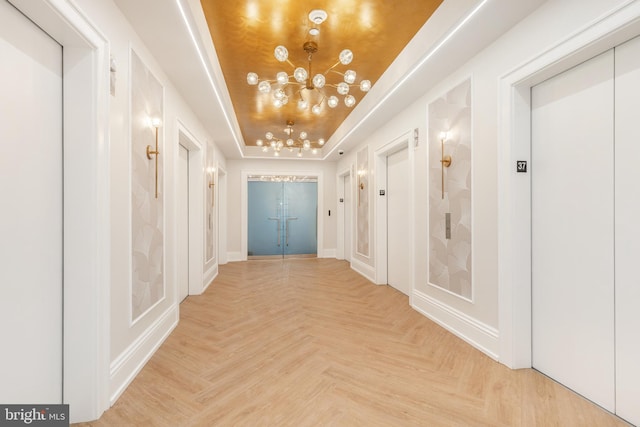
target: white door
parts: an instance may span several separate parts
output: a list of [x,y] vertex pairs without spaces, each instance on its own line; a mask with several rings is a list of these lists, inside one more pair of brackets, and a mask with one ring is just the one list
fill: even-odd
[[178,301],[182,301],[188,296],[189,290],[189,151],[180,144],[179,149],[178,183],[177,214],[177,240],[178,264],[177,268],[178,272]]
[[640,113],[640,38],[636,38],[620,46],[615,49],[615,103],[615,151],[615,273],[616,375],[616,414],[636,425],[640,425],[640,278],[638,274],[638,265],[640,258],[640,131],[639,123]]
[[62,47],[5,1],[0,0],[0,115],[0,197],[2,204],[0,211],[0,332],[3,344],[0,353],[0,403],[30,403],[37,404],[62,403],[62,294],[63,290],[62,169]]
[[387,283],[408,296],[411,292],[411,260],[409,226],[409,196],[408,149],[405,148],[387,157],[387,188],[386,192],[387,208],[387,264]]
[[614,187],[613,116],[613,51],[609,51],[532,88],[532,352],[533,367],[539,370],[609,410],[614,411],[614,213],[613,193]]
[[350,262],[351,258],[352,227],[351,225],[352,217],[351,196],[352,192],[350,175],[348,173],[344,178],[343,195],[344,193],[344,207],[343,211],[344,219],[343,217],[344,225],[344,259]]

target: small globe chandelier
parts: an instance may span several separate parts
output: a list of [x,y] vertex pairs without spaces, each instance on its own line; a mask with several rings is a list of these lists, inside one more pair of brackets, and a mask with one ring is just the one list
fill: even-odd
[[296,136],[294,135],[293,120],[287,120],[286,126],[283,131],[287,135],[285,139],[278,138],[271,132],[267,132],[265,135],[265,140],[259,138],[256,142],[257,146],[262,147],[262,151],[265,152],[273,151],[275,157],[280,156],[280,153],[284,148],[290,152],[297,150],[296,156],[303,157],[303,151],[311,151],[312,154],[317,154],[320,148],[325,144],[325,140],[321,138],[316,141],[312,141],[308,139],[307,132],[302,131]]
[[[312,113],[319,114],[322,110],[322,106],[325,101],[329,108],[336,108],[341,100],[335,95],[327,96],[325,92],[326,88],[334,88],[338,95],[342,96],[344,104],[350,108],[356,105],[356,99],[350,92],[351,87],[358,87],[363,92],[368,92],[371,88],[371,82],[367,80],[362,80],[356,85],[357,73],[351,69],[341,72],[335,69],[339,65],[349,65],[353,59],[353,54],[351,50],[345,49],[340,52],[337,62],[323,73],[312,74],[312,64],[313,54],[318,51],[318,44],[314,41],[308,41],[303,44],[303,50],[307,53],[308,63],[307,68],[294,65],[288,58],[288,49],[284,46],[280,45],[275,48],[274,55],[279,62],[286,62],[294,68],[293,74],[289,74],[285,71],[277,72],[275,80],[260,79],[257,73],[251,71],[247,75],[247,84],[252,85],[257,85],[259,93],[271,94],[274,106],[281,107],[289,102],[287,91],[288,85],[297,86],[295,93],[298,97],[297,104],[299,109],[304,110],[311,108]],[[317,26],[328,17],[324,10],[314,10],[309,13],[309,18],[316,26],[310,29],[309,34],[314,35],[320,34]],[[328,81],[329,73],[340,75],[343,81],[334,83]],[[319,95],[319,100],[311,95],[314,91]]]

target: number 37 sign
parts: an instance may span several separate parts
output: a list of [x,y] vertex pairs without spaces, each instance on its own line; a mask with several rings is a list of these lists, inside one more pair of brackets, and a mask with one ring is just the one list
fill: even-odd
[[519,173],[526,173],[527,171],[527,161],[519,160],[516,163],[516,171]]

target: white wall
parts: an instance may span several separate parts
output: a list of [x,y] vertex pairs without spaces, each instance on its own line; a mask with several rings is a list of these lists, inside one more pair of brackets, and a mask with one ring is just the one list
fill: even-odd
[[[415,153],[414,195],[415,201],[415,242],[414,289],[411,301],[413,307],[430,317],[493,357],[499,360],[498,287],[498,232],[499,228],[498,207],[498,159],[497,138],[499,121],[498,88],[500,77],[521,64],[541,54],[560,40],[567,37],[618,6],[630,2],[621,0],[550,0],[445,79],[431,84],[420,99],[363,138],[364,142],[344,155],[338,164],[337,171],[347,170],[355,161],[356,152],[368,144],[370,157],[375,150],[411,129],[418,128],[420,136],[419,145]],[[427,109],[429,103],[468,77],[472,77],[472,168],[473,276],[474,300],[470,302],[427,284],[428,225],[427,186],[428,175],[427,140]],[[361,260],[373,266],[375,258]],[[369,221],[375,225],[375,215]]]
[[[250,172],[263,171],[277,174],[293,172],[305,173],[306,172],[321,173],[323,181],[322,206],[323,211],[318,213],[322,216],[323,230],[319,230],[322,234],[322,247],[318,247],[319,257],[335,257],[336,239],[337,198],[336,193],[336,171],[334,162],[324,162],[308,160],[244,160],[227,160],[227,201],[228,205],[227,218],[227,249],[230,261],[239,260],[243,257],[241,253],[242,243],[241,233],[243,221],[246,225],[246,218],[241,218],[241,210],[242,202],[241,197],[242,171]],[[330,209],[331,216],[327,215]]]
[[[203,127],[181,97],[119,10],[111,1],[77,0],[78,7],[108,39],[117,70],[115,96],[111,96],[110,115],[110,179],[111,217],[111,298],[110,347],[111,369],[110,395],[112,404],[178,322],[176,254],[175,206],[176,198],[174,181],[178,152],[178,119],[204,148],[213,137],[205,132]],[[131,215],[129,115],[130,84],[130,48],[134,49],[148,68],[164,87],[164,121],[161,131],[164,138],[164,149],[160,148],[164,163],[165,225],[165,298],[132,326],[130,317],[131,293]],[[223,167],[226,160],[216,147],[214,156]]]

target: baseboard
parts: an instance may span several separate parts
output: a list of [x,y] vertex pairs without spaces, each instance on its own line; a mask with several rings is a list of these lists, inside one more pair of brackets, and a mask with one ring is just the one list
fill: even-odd
[[117,400],[155,352],[166,339],[177,325],[179,320],[178,307],[176,304],[166,311],[137,339],[110,364],[110,405],[112,406]]
[[204,277],[203,285],[202,289],[202,293],[204,293],[214,279],[217,277],[218,273],[218,265],[216,262],[210,269],[205,272]]
[[372,267],[360,261],[355,258],[352,258],[350,264],[352,269],[359,273],[372,282],[375,283],[375,269]]
[[324,249],[321,254],[318,255],[322,258],[336,258],[336,249]]
[[499,361],[499,334],[498,330],[474,319],[462,312],[447,305],[424,293],[414,290],[411,299],[411,305],[414,309],[427,317],[495,360]]
[[228,252],[227,255],[227,261],[230,262],[234,262],[245,261],[244,257],[242,256],[241,252]]

